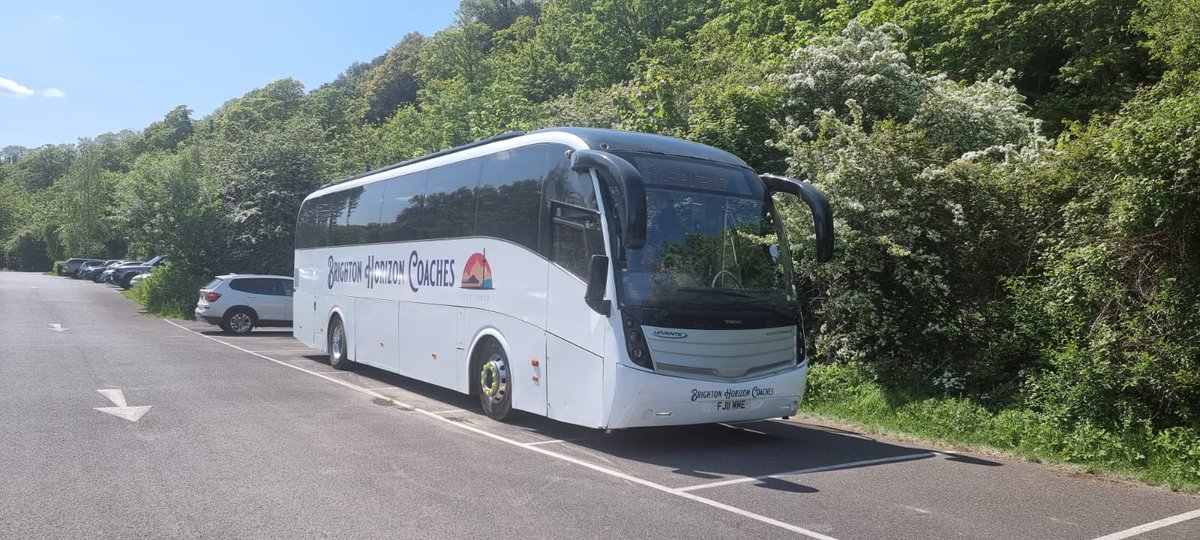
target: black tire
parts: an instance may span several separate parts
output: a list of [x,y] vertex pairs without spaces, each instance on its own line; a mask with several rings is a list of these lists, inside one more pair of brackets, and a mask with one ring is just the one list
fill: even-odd
[[512,412],[512,379],[511,366],[501,345],[493,339],[488,339],[480,345],[472,363],[471,379],[479,397],[482,408],[486,415],[497,421],[504,421]]
[[123,289],[130,289],[132,285],[131,284],[132,278],[139,274],[131,272],[123,277],[118,285]]
[[256,327],[258,322],[256,314],[249,308],[240,307],[231,309],[226,312],[220,325],[222,329],[229,333],[237,335],[244,335],[249,333]]
[[351,370],[353,362],[348,358],[348,341],[343,323],[339,316],[335,315],[330,319],[329,329],[327,336],[327,347],[329,362],[332,368],[342,370]]

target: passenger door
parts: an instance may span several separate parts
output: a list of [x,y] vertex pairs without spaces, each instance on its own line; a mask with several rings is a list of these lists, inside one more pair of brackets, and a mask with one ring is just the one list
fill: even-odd
[[596,198],[591,176],[567,171],[566,178],[554,183],[548,194],[550,218],[550,257],[552,262],[547,283],[548,316],[547,329],[547,369],[549,416],[554,419],[596,427],[603,424],[603,361],[604,333],[608,319],[590,309],[584,302],[591,256],[606,254]]

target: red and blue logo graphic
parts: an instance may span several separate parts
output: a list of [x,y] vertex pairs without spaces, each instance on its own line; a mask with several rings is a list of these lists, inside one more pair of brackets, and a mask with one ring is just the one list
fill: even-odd
[[486,258],[486,250],[482,253],[475,253],[470,256],[466,263],[461,281],[461,288],[468,289],[493,289],[492,272],[489,262]]

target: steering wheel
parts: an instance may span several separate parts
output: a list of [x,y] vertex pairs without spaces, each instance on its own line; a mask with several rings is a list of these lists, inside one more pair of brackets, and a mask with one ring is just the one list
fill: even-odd
[[710,285],[710,288],[716,288],[716,283],[721,277],[721,276],[726,274],[731,278],[732,278],[738,288],[742,288],[742,286],[736,275],[729,270],[725,269],[717,273],[714,277]]

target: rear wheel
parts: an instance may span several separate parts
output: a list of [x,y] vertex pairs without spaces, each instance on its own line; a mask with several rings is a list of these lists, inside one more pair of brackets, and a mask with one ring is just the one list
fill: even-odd
[[252,331],[257,322],[254,313],[246,308],[236,308],[228,311],[223,318],[221,328],[228,332],[239,335],[245,335]]
[[329,327],[327,348],[329,361],[330,365],[336,369],[343,370],[351,369],[352,362],[348,357],[348,342],[343,322],[340,317],[335,315],[331,320]]
[[478,393],[483,411],[491,418],[498,421],[504,421],[512,411],[512,394],[511,375],[506,355],[500,344],[494,340],[489,339],[486,343],[481,344],[481,349],[473,363],[474,367],[472,371],[473,376],[478,382]]

